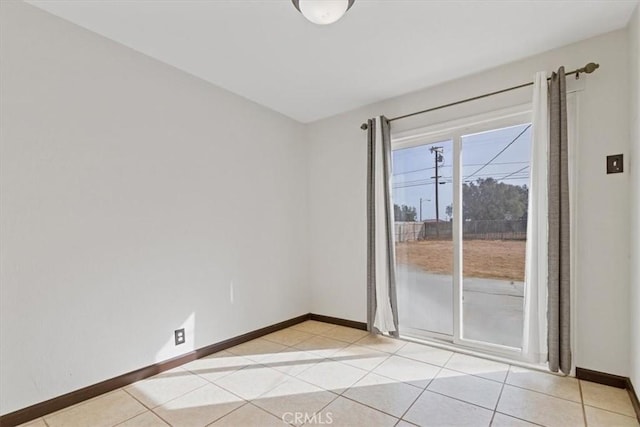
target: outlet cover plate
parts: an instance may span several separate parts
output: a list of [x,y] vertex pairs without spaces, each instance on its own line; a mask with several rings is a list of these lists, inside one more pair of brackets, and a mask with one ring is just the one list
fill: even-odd
[[607,174],[616,173],[623,173],[623,154],[618,154],[616,155],[611,155],[607,156]]
[[174,330],[175,344],[176,346],[182,344],[184,344],[186,340],[184,327],[183,329]]

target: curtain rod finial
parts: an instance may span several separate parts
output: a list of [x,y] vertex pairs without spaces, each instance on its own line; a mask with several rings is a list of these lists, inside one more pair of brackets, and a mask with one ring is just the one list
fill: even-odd
[[365,123],[363,123],[360,127],[360,129],[365,130],[369,129],[368,128],[368,125]]
[[593,72],[597,69],[599,68],[599,64],[591,62],[591,63],[586,64],[584,68],[583,69],[584,72],[589,74]]

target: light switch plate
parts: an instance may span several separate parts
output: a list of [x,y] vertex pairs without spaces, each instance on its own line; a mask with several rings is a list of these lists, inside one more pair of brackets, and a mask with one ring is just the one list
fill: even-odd
[[623,154],[619,154],[615,155],[611,155],[607,156],[607,174],[615,173],[619,173],[623,172]]

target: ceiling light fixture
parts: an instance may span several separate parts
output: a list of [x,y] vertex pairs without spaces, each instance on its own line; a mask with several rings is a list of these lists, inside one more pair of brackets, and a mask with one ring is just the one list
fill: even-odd
[[339,20],[352,6],[355,0],[292,0],[293,4],[304,17],[313,23],[321,25],[325,25],[333,23]]

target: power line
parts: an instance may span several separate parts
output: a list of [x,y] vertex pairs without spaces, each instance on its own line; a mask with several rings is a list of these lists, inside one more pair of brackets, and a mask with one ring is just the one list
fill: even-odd
[[[420,187],[424,187],[430,185],[436,185],[432,182],[426,182],[422,184],[420,184],[400,185],[396,187],[393,187],[394,190],[401,189],[401,188]],[[523,175],[521,176],[516,176],[509,178],[508,178],[503,181],[520,181],[524,179],[529,179],[529,175]],[[446,182],[446,184],[452,184],[452,182]]]
[[467,175],[467,179],[473,176],[491,163],[498,157],[509,147],[519,139],[519,137],[523,135],[531,126],[531,124],[530,124],[521,132],[508,144],[490,160],[481,167],[475,171],[475,172],[468,176]]
[[507,175],[501,179],[498,180],[503,180],[507,178],[517,174],[522,171],[530,167],[529,166],[529,165],[526,166],[518,170]]
[[[477,178],[481,178],[486,177],[493,178],[498,181],[499,181],[521,172],[529,167],[528,165],[514,172],[508,174],[502,178],[495,178],[496,173],[487,173],[476,175]],[[424,178],[420,179],[407,181],[395,182],[394,186],[398,185],[419,183],[424,182],[431,182],[432,178]],[[453,177],[451,176],[442,176],[441,179],[451,182]],[[469,177],[463,177],[462,180],[467,181]]]
[[[407,188],[412,187],[426,186],[431,185],[435,185],[435,183],[431,182],[426,182],[424,183],[418,183],[405,185],[401,185],[393,186],[393,189]],[[499,179],[499,181],[510,180],[518,180],[529,179],[529,175],[527,173],[526,175],[518,176],[511,176],[513,177]],[[447,181],[444,183],[449,184],[454,183],[451,181]]]
[[410,174],[412,173],[424,171],[431,170],[435,169],[435,167],[426,167],[428,168],[423,168],[409,171],[403,172],[394,173],[393,176],[397,176]]
[[[407,171],[395,173],[394,172],[393,176],[398,176],[410,174],[412,173],[435,169],[435,167],[429,167]],[[508,165],[528,163],[528,161],[518,161],[516,162],[498,162],[492,164],[494,165]],[[477,163],[473,164],[463,164],[462,167],[479,166],[485,165],[485,163]],[[453,167],[453,165],[443,165],[438,168],[449,168]]]
[[[394,185],[410,184],[422,182],[432,182],[430,181],[434,178],[425,178],[423,179],[413,180],[409,181],[405,181],[394,183]],[[453,177],[442,177],[442,176],[439,178],[449,180]]]

